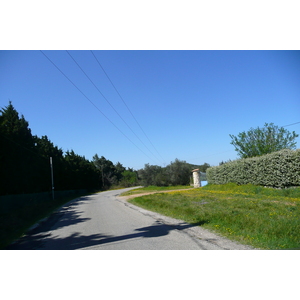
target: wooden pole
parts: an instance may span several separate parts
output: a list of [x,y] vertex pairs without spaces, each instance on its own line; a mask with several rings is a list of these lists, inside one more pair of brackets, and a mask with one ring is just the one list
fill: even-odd
[[51,175],[52,189],[52,198],[54,201],[54,185],[53,172],[53,168],[52,157],[50,157],[50,161]]

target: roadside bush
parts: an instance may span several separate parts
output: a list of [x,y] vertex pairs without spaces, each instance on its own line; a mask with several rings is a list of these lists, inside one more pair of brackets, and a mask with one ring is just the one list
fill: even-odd
[[241,185],[244,184],[251,184],[271,187],[282,188],[294,186],[300,186],[300,149],[292,150],[285,149],[273,153],[257,157],[242,159],[234,161],[218,166],[207,169],[207,179],[209,184],[225,184],[231,182]]

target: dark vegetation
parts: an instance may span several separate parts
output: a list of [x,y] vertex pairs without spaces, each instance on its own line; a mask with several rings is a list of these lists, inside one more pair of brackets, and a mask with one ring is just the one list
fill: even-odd
[[161,167],[156,165],[145,164],[144,169],[138,170],[139,177],[143,186],[167,186],[188,185],[191,183],[192,169],[198,168],[203,174],[202,180],[206,180],[205,175],[206,170],[211,166],[205,162],[203,165],[193,165],[175,158],[175,161],[171,163],[165,167]]
[[32,134],[28,124],[23,115],[20,118],[18,113],[10,102],[8,106],[0,110],[0,196],[3,195],[46,192],[51,190],[50,157],[52,157],[54,178],[55,191],[82,189],[96,189],[101,190],[109,188],[113,185],[121,184],[127,186],[135,185],[137,181],[137,173],[132,169],[126,169],[119,162],[115,165],[110,161],[103,157],[99,158],[97,154],[94,156],[93,161],[89,161],[83,156],[76,154],[73,150],[63,153],[63,150],[54,145],[46,136],[39,137]]

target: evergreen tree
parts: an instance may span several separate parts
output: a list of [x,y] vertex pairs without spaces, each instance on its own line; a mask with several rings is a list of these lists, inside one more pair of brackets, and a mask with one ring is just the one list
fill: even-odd
[[122,176],[121,185],[127,187],[134,186],[138,184],[138,179],[137,172],[135,172],[131,169],[128,168],[128,170],[124,170],[126,171],[122,172]]
[[165,173],[163,168],[159,166],[155,165],[145,164],[144,169],[139,170],[139,176],[141,177],[142,183],[145,186],[155,185],[158,186],[165,186],[169,185],[168,179],[166,174]]
[[102,179],[102,184],[103,188],[108,188],[114,184],[118,183],[117,182],[117,174],[116,169],[113,163],[109,160],[108,160],[103,156],[99,157],[96,153],[93,158],[93,161],[96,167],[99,171],[101,175],[100,175]]
[[33,189],[34,184],[33,181],[33,174],[32,170],[35,158],[34,142],[28,122],[25,119],[23,115],[20,118],[18,113],[10,101],[8,106],[0,110],[0,137],[1,141],[0,152],[0,166],[1,194],[5,194],[26,193]]
[[65,186],[68,187],[65,189],[79,189],[96,188],[100,188],[99,176],[99,172],[96,168],[94,164],[89,161],[83,156],[77,155],[72,149],[71,152],[67,151],[65,157],[65,163],[66,161],[65,170],[66,175],[67,173]]
[[41,138],[34,136],[35,147],[38,155],[37,160],[36,180],[39,184],[40,191],[44,191],[51,190],[50,163],[50,157],[52,157],[53,166],[54,182],[55,190],[65,190],[64,181],[65,176],[64,171],[64,163],[63,150],[54,145],[48,138],[47,136],[42,136]]
[[11,194],[30,193],[51,191],[50,157],[52,157],[53,164],[54,182],[55,190],[82,189],[89,189],[100,188],[102,184],[99,171],[94,164],[83,157],[75,154],[73,150],[63,155],[63,151],[56,146],[45,135],[40,138],[36,136],[32,136],[29,124],[22,114],[21,118],[10,101],[8,106],[0,110],[0,195]]
[[115,169],[115,173],[116,179],[118,183],[122,180],[123,176],[122,173],[127,170],[125,169],[127,168],[123,167],[123,165],[119,162],[118,162],[114,165]]
[[170,183],[170,185],[185,185],[189,184],[191,171],[190,166],[186,161],[180,161],[179,159],[175,159],[175,161],[170,163],[171,164],[166,167],[166,171],[168,175]]

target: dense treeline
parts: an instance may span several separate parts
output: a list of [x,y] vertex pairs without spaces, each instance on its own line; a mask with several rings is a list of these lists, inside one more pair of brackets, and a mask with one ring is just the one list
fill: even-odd
[[138,175],[137,171],[136,171],[131,168],[126,169],[119,161],[115,165],[109,160],[102,156],[99,158],[97,154],[93,158],[93,163],[96,167],[99,172],[101,180],[102,188],[104,189],[109,187],[113,185],[118,185],[124,187],[134,186],[138,184]]
[[201,172],[205,172],[210,165],[206,163],[202,165],[192,165],[177,159],[165,167],[146,164],[143,169],[136,171],[130,168],[126,168],[119,162],[114,164],[109,160],[102,156],[95,155],[92,161],[87,160],[84,156],[77,155],[73,150],[64,152],[50,141],[46,135],[41,137],[32,134],[28,124],[23,115],[21,117],[13,106],[9,101],[9,105],[0,110],[0,195],[5,195],[29,193],[37,193],[51,191],[52,186],[51,182],[50,159],[52,156],[55,191],[87,189],[95,189],[104,190],[116,185],[124,187],[139,185],[149,186],[150,185],[164,186],[177,185],[186,185],[190,183],[191,174],[191,170],[195,168],[199,168]]
[[115,165],[110,161],[103,157],[94,156],[93,161],[89,161],[83,156],[75,154],[73,150],[67,151],[64,155],[63,150],[54,145],[46,136],[39,137],[32,135],[29,125],[22,114],[21,118],[10,101],[8,106],[0,110],[0,195],[28,193],[36,193],[40,192],[51,191],[50,157],[52,157],[53,164],[54,182],[55,190],[92,189],[105,189],[114,184],[121,184],[124,186],[136,185],[137,181],[137,172],[131,169],[125,169],[119,162]]
[[184,161],[178,159],[174,159],[176,160],[165,167],[161,167],[156,165],[152,165],[146,164],[144,168],[138,171],[139,176],[142,185],[147,186],[151,185],[160,186],[185,185],[190,184],[191,178],[192,172],[191,174],[192,169],[198,168],[201,172],[205,173],[206,169],[210,167],[210,165],[206,163],[202,165],[192,165]]

